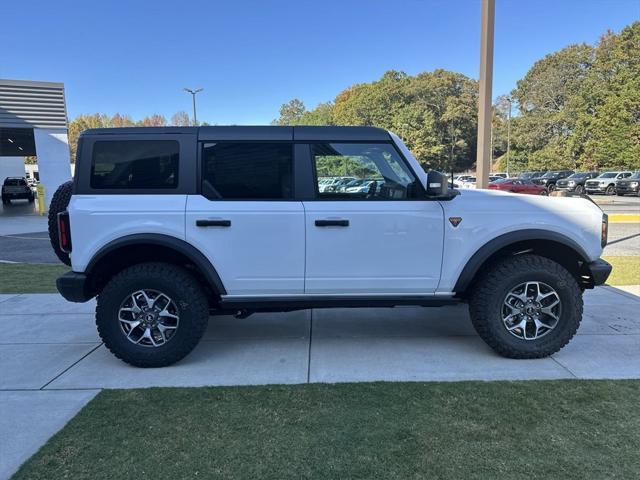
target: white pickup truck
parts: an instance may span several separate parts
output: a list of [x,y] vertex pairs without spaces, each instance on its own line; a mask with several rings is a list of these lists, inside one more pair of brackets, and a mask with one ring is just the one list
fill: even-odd
[[[188,355],[204,333],[210,315],[231,313],[243,317],[254,312],[339,307],[440,306],[467,301],[476,332],[499,354],[513,358],[540,358],[560,350],[574,335],[582,318],[582,291],[606,281],[612,267],[599,258],[607,239],[607,216],[589,199],[521,196],[495,191],[448,188],[446,176],[434,171],[426,173],[397,136],[385,130],[367,127],[295,127],[213,127],[101,129],[84,131],[79,140],[75,179],[58,190],[51,205],[50,232],[55,250],[72,270],[58,279],[58,291],[69,301],[83,302],[97,296],[96,322],[100,336],[114,355],[135,366],[152,367],[168,365]],[[319,189],[319,179],[331,177],[375,178],[363,189]]]

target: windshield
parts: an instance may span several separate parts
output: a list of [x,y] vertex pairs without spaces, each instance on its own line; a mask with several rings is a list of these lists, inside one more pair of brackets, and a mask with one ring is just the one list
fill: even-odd
[[500,183],[504,183],[510,180],[503,178],[499,178],[490,183],[498,184]]
[[25,180],[21,179],[14,179],[9,178],[5,179],[4,184],[6,186],[22,186],[26,185],[26,184]]
[[556,172],[550,171],[541,176],[543,177],[541,178],[547,178],[554,177],[560,175],[561,172]]
[[589,174],[587,173],[575,173],[568,177],[570,179],[574,179],[583,178],[587,176]]
[[608,172],[601,174],[599,178],[613,178],[618,174],[615,172]]

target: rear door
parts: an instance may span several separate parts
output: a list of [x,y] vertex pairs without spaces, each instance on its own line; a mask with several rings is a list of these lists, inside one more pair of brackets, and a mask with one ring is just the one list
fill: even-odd
[[321,177],[349,176],[365,180],[363,188],[321,193],[316,187],[315,200],[304,201],[306,216],[306,268],[305,293],[312,294],[422,294],[434,292],[439,284],[443,245],[443,211],[438,201],[425,200],[415,177],[392,143],[346,143],[314,143],[309,146],[315,181]]
[[229,295],[249,296],[304,293],[304,253],[305,237],[304,210],[301,202],[293,200],[293,142],[254,142],[212,141],[200,145],[200,194],[188,196],[186,212],[186,239],[206,255],[216,269]]

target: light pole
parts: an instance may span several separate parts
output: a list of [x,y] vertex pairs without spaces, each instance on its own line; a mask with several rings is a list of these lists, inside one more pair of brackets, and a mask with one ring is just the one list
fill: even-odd
[[198,88],[194,89],[184,88],[183,90],[191,94],[192,95],[193,105],[193,122],[195,126],[197,126],[196,105],[196,94],[202,91],[204,89],[202,88]]
[[509,96],[505,99],[508,101],[509,105],[508,116],[507,136],[507,140],[506,163],[506,169],[507,177],[509,176],[510,144],[510,126],[511,116],[512,104],[512,100]]
[[476,165],[477,188],[487,188],[490,167],[491,117],[491,103],[493,68],[494,32],[495,0],[481,0],[481,29],[479,87],[477,158]]

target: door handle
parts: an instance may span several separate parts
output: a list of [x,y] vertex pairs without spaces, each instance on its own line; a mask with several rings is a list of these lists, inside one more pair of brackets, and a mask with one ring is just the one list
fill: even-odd
[[325,219],[323,220],[315,220],[315,226],[320,227],[338,226],[343,227],[348,227],[349,225],[349,220],[345,219],[337,219],[333,220],[329,219]]
[[196,222],[196,226],[201,227],[231,227],[231,221],[223,219],[197,219]]

